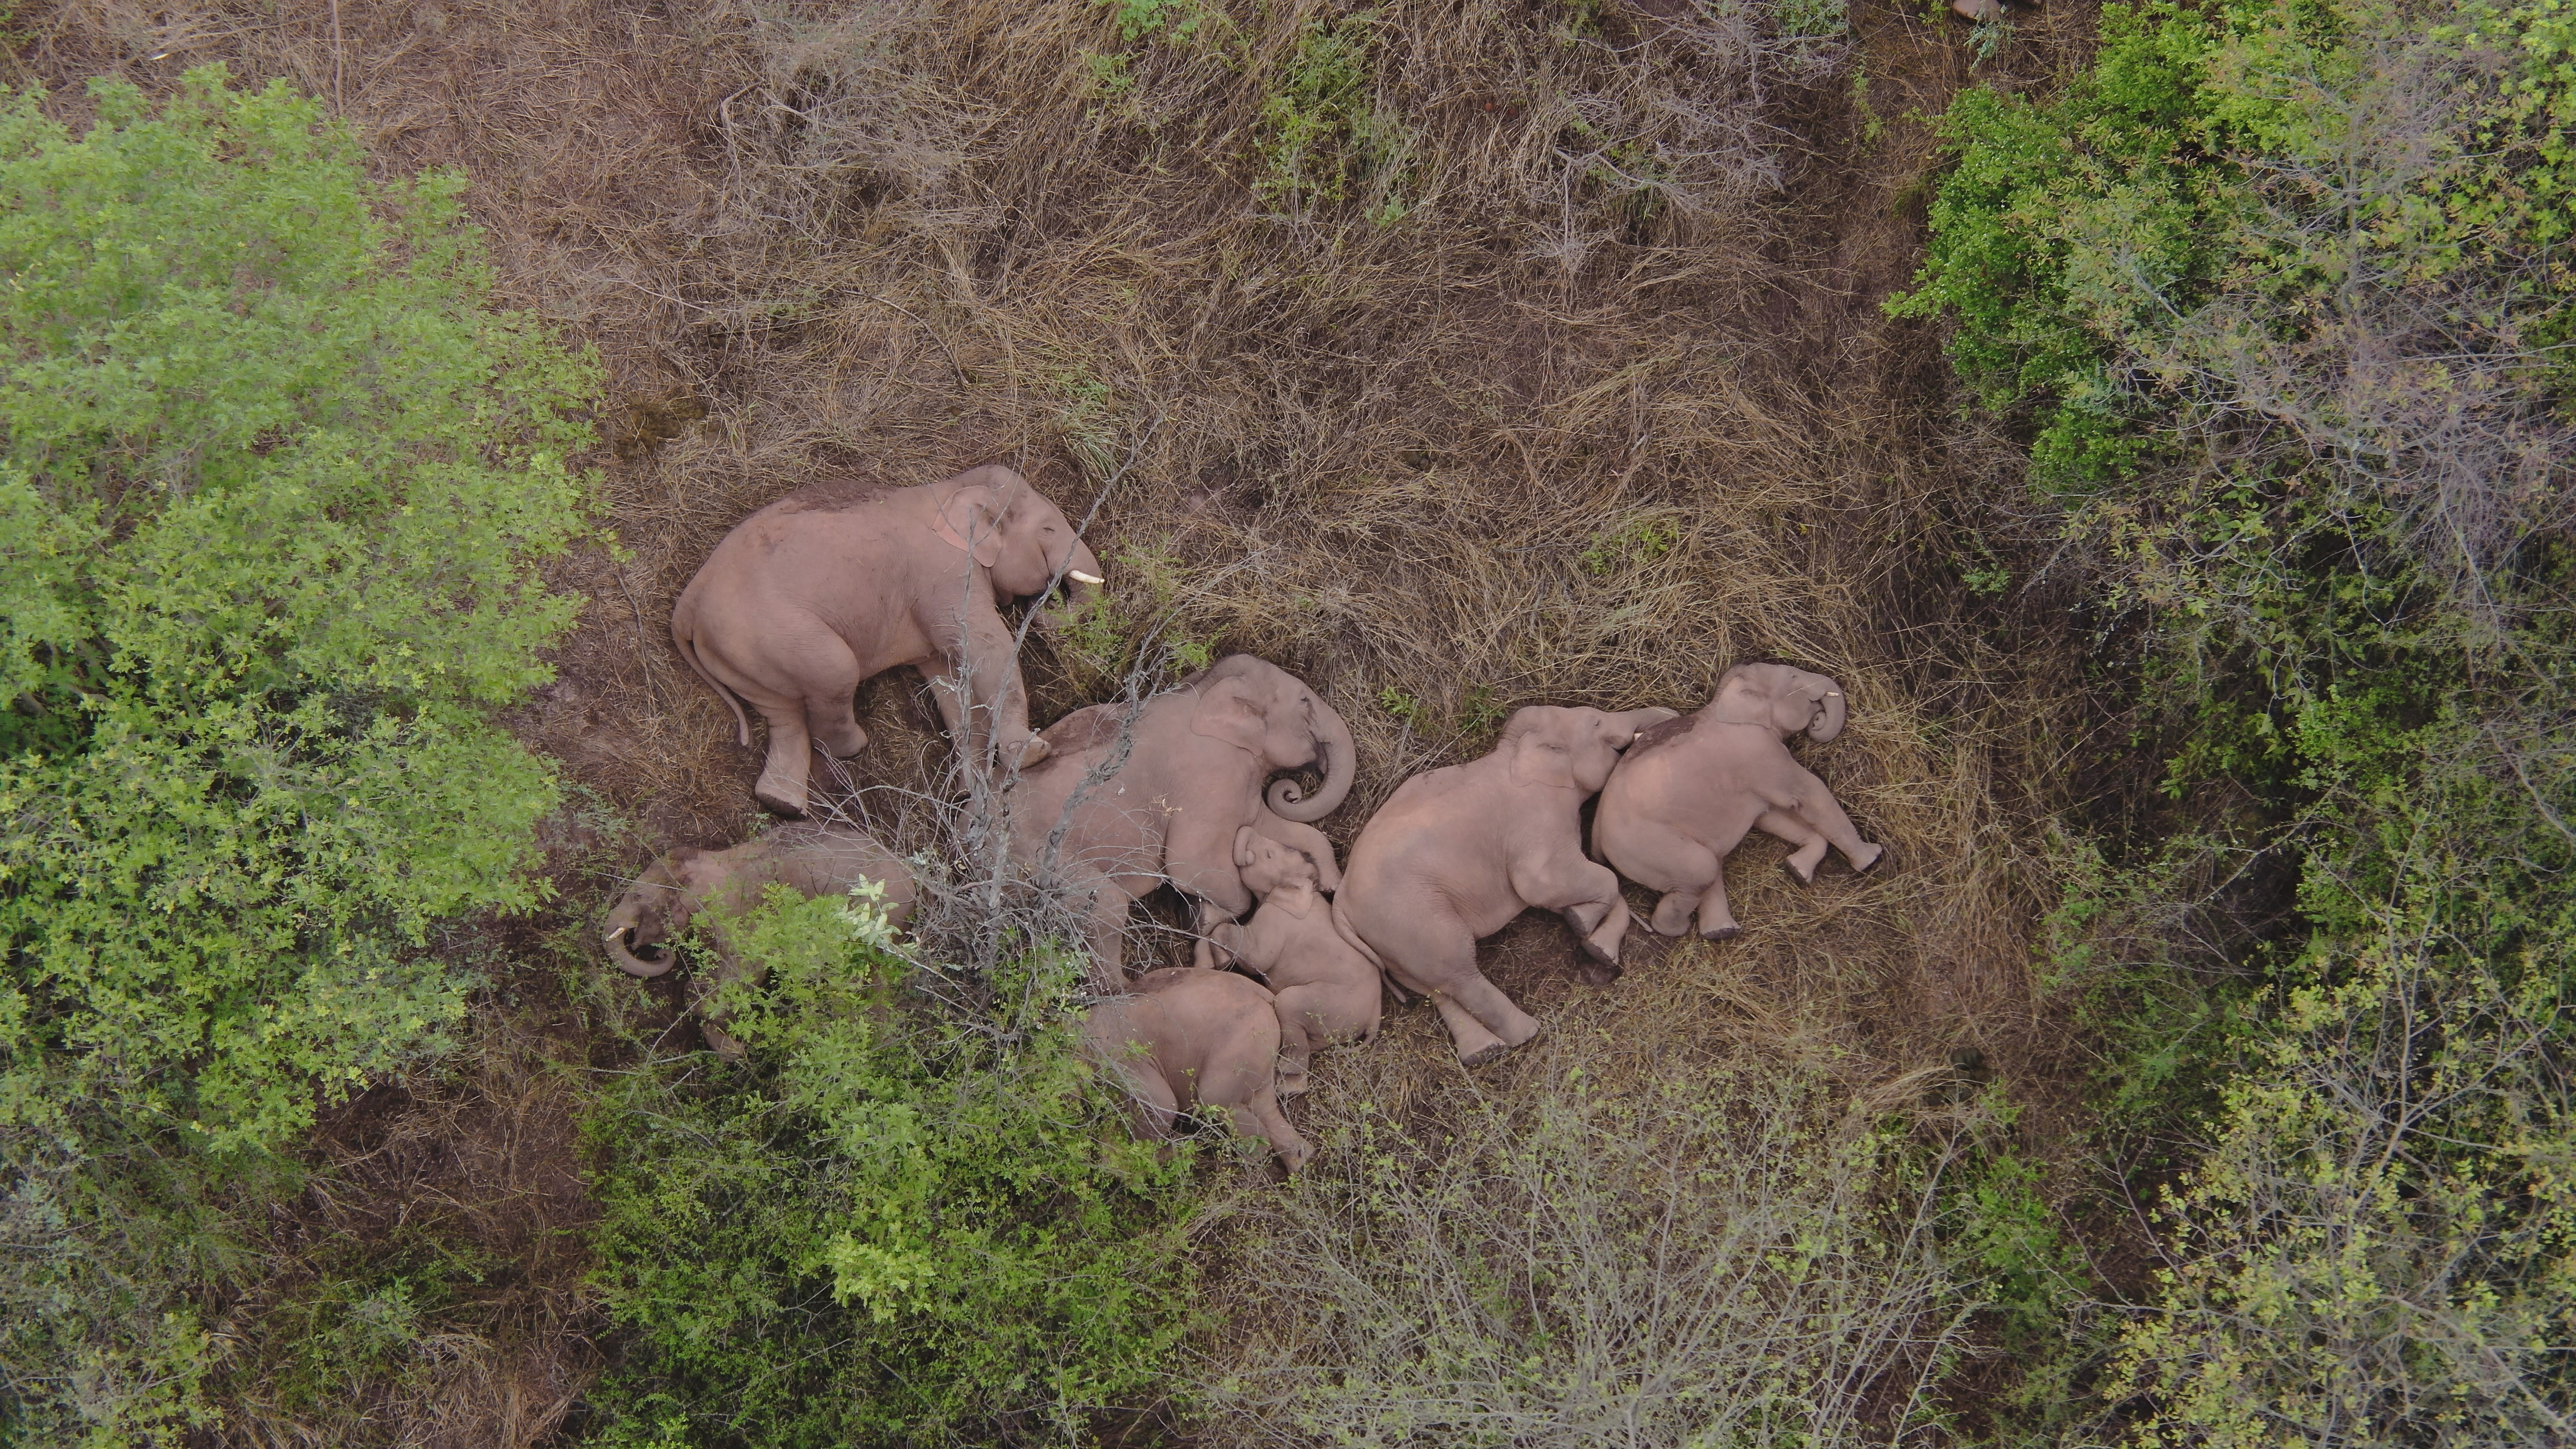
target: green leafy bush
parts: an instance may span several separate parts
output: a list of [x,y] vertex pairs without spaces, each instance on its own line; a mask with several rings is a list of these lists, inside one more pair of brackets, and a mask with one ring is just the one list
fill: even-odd
[[[1985,403],[2027,422],[2035,493],[2057,537],[2028,539],[2088,560],[2099,604],[2137,646],[2137,734],[2165,748],[2173,814],[2126,871],[2094,865],[2058,922],[2060,976],[2134,1019],[2105,1023],[2115,1123],[2190,1121],[2139,1099],[2188,1100],[2200,1154],[2163,1202],[2169,1265],[2101,1365],[2100,1386],[2139,1442],[2218,1445],[2563,1443],[2576,1419],[2568,1157],[2576,1151],[2564,997],[2576,948],[2576,698],[2567,630],[2570,428],[2565,403],[2573,17],[2550,0],[2435,7],[2396,0],[2112,6],[2094,69],[2055,101],[1964,95],[1944,124],[1959,161],[1934,208],[1931,257],[1902,311],[1953,318],[1952,356]],[[2296,863],[2295,917],[2236,928],[2215,988],[2176,953],[2109,939],[2160,913],[2177,942],[2225,896],[2191,856]],[[2183,1027],[2228,1052],[2213,1074],[2157,1059],[2154,1040]]]
[[984,993],[943,972],[910,968],[879,913],[864,900],[799,899],[780,892],[735,938],[767,985],[744,990],[727,1027],[749,1047],[749,1064],[728,1068],[703,1055],[652,1061],[606,1094],[590,1122],[605,1218],[594,1240],[609,1313],[636,1333],[619,1368],[592,1395],[608,1444],[893,1445],[1064,1442],[1105,1406],[1159,1395],[1187,1320],[1187,1153],[1166,1162],[1130,1136],[1076,1048],[1062,1011],[1077,963],[1045,952]]
[[220,1145],[274,1140],[310,1120],[315,1091],[342,1092],[427,1042],[459,1010],[463,981],[414,955],[430,922],[462,911],[534,905],[540,887],[523,873],[534,823],[556,798],[550,769],[494,724],[490,710],[550,676],[538,652],[568,627],[575,601],[544,592],[534,566],[579,527],[584,489],[562,460],[589,437],[570,412],[595,388],[595,368],[566,354],[530,319],[484,309],[490,281],[457,205],[460,177],[370,182],[349,139],[281,87],[246,96],[204,70],[157,116],[130,87],[100,85],[98,125],[76,140],[22,95],[0,117],[0,411],[9,422],[0,472],[0,611],[10,622],[0,727],[0,928],[11,970],[0,995],[0,1124],[61,1127],[68,1102],[105,1098]]
[[461,1011],[470,978],[428,949],[433,924],[463,912],[533,906],[532,825],[555,801],[553,773],[497,725],[492,711],[549,675],[539,653],[570,624],[575,601],[545,592],[536,569],[581,527],[586,488],[563,461],[590,437],[576,416],[598,374],[526,317],[487,310],[491,281],[449,175],[371,181],[349,136],[281,87],[243,95],[210,67],[156,112],[131,86],[95,85],[96,125],[76,138],[25,93],[0,106],[0,826],[0,1138],[12,1230],[0,1285],[0,1396],[42,1442],[147,1441],[192,1418],[204,1340],[173,1296],[180,1282],[221,1275],[229,1258],[198,1148],[255,1156],[310,1123],[315,1107],[433,1045]]

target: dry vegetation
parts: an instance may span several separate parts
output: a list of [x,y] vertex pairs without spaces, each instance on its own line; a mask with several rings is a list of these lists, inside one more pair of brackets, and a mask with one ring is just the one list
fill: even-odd
[[[1471,1081],[1453,1067],[1424,1008],[1399,1011],[1374,1053],[1326,1058],[1304,1121],[1326,1143],[1358,1109],[1423,1130],[1541,1094],[1576,1065],[1615,1082],[1701,1063],[1814,1071],[1890,1111],[1922,1103],[1927,1070],[1974,1049],[2033,1104],[2021,1130],[2044,1141],[2065,1064],[2027,984],[2034,921],[2051,887],[2041,828],[2079,764],[2062,682],[2084,640],[1977,603],[1961,583],[1946,513],[1964,471],[2013,467],[2012,454],[1959,423],[1934,337],[1876,309],[1913,269],[1930,113],[1970,74],[1967,32],[1905,4],[1854,3],[1851,35],[1784,40],[1753,6],[1390,3],[1376,8],[944,0],[751,9],[551,0],[170,5],[71,0],[19,14],[20,63],[76,108],[79,77],[116,72],[155,87],[210,59],[332,97],[388,167],[462,166],[511,295],[599,347],[619,395],[600,458],[616,542],[566,565],[590,606],[525,728],[624,827],[565,834],[559,882],[574,915],[664,845],[738,839],[758,759],[667,645],[668,605],[720,533],[749,509],[820,476],[922,482],[987,459],[1012,462],[1077,509],[1108,485],[1095,533],[1119,612],[1092,653],[1036,651],[1031,674],[1041,719],[1086,702],[1149,637],[1257,652],[1308,678],[1358,731],[1362,783],[1330,828],[1343,841],[1404,774],[1482,751],[1506,709],[1539,701],[1697,706],[1727,663],[1777,657],[1834,674],[1854,700],[1848,733],[1809,756],[1898,869],[1789,887],[1766,840],[1738,857],[1741,941],[1641,951],[1617,988],[1579,988],[1556,922],[1526,920],[1500,939],[1492,972],[1558,1029],[1546,1047]],[[446,1395],[398,1405],[240,1405],[242,1442],[533,1443],[554,1429],[597,1354],[569,1300],[579,1270],[555,1247],[514,1257],[509,1367],[488,1342]],[[559,1091],[527,1055],[581,1061],[573,1031],[486,1057],[466,1098],[394,1108],[387,1137],[323,1142],[345,1190],[364,1192],[385,1142],[446,1135],[444,1181],[460,1195],[485,1177],[479,1152],[535,1112],[569,1162]],[[859,783],[921,784],[936,751],[908,675],[867,689]],[[2065,66],[2089,6],[2038,10],[1997,66]],[[1274,1353],[1298,1331],[1271,1311],[1238,1326],[1245,1352]],[[495,1019],[560,1009],[495,999]],[[303,1227],[267,1245],[291,1262]]]

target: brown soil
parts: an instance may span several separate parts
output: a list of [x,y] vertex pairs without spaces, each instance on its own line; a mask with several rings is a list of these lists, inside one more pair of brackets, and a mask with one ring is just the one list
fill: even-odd
[[[1261,81],[1288,65],[1306,3],[1256,27],[1230,70],[1168,44],[1143,50],[1125,99],[1102,93],[1079,57],[1118,48],[1101,5],[973,0],[857,8],[838,28],[731,8],[596,0],[292,0],[186,4],[64,0],[20,16],[21,63],[76,111],[81,77],[115,73],[158,91],[207,60],[330,98],[388,170],[459,166],[512,303],[596,347],[612,381],[597,455],[619,548],[591,547],[557,570],[589,606],[519,726],[583,794],[549,846],[564,909],[527,927],[455,1081],[370,1095],[321,1134],[326,1184],[277,1226],[282,1294],[319,1234],[390,1244],[429,1215],[500,1266],[453,1366],[376,1407],[370,1424],[245,1403],[241,1441],[533,1444],[553,1433],[602,1358],[583,1288],[576,1070],[593,1047],[556,962],[592,949],[571,926],[660,848],[739,840],[759,759],[667,642],[669,604],[719,534],[748,510],[819,477],[914,483],[1000,459],[1077,508],[1112,478],[1094,539],[1133,618],[1165,607],[1179,635],[1263,654],[1312,680],[1359,732],[1363,782],[1329,828],[1342,843],[1404,774],[1486,748],[1490,703],[1698,704],[1728,662],[1787,657],[1836,674],[1855,701],[1851,729],[1807,758],[1891,852],[1890,869],[1792,886],[1767,839],[1739,853],[1729,887],[1748,934],[1726,945],[1645,943],[1615,988],[1580,985],[1562,925],[1528,917],[1488,944],[1489,973],[1535,1012],[1641,1071],[1755,1036],[1796,1037],[1869,1091],[1975,1050],[2012,1088],[2027,1141],[2059,1140],[2074,1120],[2072,1049],[2027,988],[2032,924],[2050,889],[2044,843],[2079,727],[2061,679],[2081,647],[2040,599],[1983,605],[1958,583],[1955,532],[2015,451],[1961,420],[1936,333],[1879,312],[1918,264],[1935,116],[1963,84],[2045,85],[2082,61],[2096,6],[2071,0],[2022,12],[2014,44],[1982,66],[1939,6],[1854,0],[1856,55],[1842,68],[1751,84],[1679,61],[1632,82],[1540,6],[1380,7],[1386,94],[1452,193],[1413,197],[1414,220],[1376,229],[1328,207],[1291,217],[1261,184]],[[1706,98],[1708,136],[1737,107],[1773,129],[1777,185],[1698,185],[1705,204],[1555,235],[1553,216],[1600,203],[1594,173],[1546,171],[1559,124],[1526,101],[1551,86],[1654,117],[1647,81]],[[868,685],[856,782],[929,783],[940,753],[909,675]],[[1426,1007],[1398,1010],[1380,1045],[1429,1103],[1457,1076]],[[1097,696],[1094,666],[1041,653],[1030,673],[1042,720]],[[1666,7],[1610,5],[1603,35],[1647,55]],[[1537,1051],[1485,1079],[1500,1091],[1555,1059]]]

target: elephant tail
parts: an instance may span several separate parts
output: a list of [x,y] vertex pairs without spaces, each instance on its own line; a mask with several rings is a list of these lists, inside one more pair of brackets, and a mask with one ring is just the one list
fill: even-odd
[[1365,959],[1383,973],[1385,969],[1384,963],[1377,953],[1359,934],[1350,922],[1337,894],[1330,902],[1331,920],[1338,934]]
[[747,748],[752,744],[747,715],[739,698],[709,671],[698,656],[692,633],[684,630],[679,612],[675,611],[672,634],[678,652],[684,660],[728,705],[737,720],[739,744]]

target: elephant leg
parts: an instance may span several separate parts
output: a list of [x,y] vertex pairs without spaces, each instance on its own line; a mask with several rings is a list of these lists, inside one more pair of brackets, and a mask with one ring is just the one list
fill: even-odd
[[1128,1089],[1129,1105],[1139,1135],[1154,1140],[1170,1140],[1175,1134],[1180,1111],[1177,1095],[1158,1071],[1140,1063],[1118,1069]]
[[1733,939],[1741,934],[1741,928],[1732,916],[1723,878],[1723,862],[1721,858],[1719,873],[1702,895],[1697,910],[1700,935],[1710,940],[1720,941]]
[[1812,884],[1815,871],[1830,847],[1826,838],[1799,816],[1788,812],[1773,810],[1763,814],[1756,822],[1757,828],[1795,846],[1792,853],[1782,864],[1802,884]]
[[869,738],[855,717],[855,693],[863,678],[858,658],[838,635],[826,635],[808,641],[798,657],[803,713],[813,742],[835,758],[851,758],[863,750]]
[[1679,936],[1688,929],[1691,916],[1713,884],[1722,876],[1723,862],[1715,852],[1696,842],[1675,835],[1663,843],[1656,864],[1658,881],[1672,883],[1660,899],[1649,923],[1652,930],[1664,936]]
[[1435,992],[1432,997],[1433,1003],[1450,1035],[1457,1058],[1463,1066],[1475,1067],[1495,1059],[1508,1049],[1509,1045],[1479,1020],[1474,1013],[1445,992]]
[[782,816],[801,819],[807,815],[811,741],[802,704],[794,703],[775,707],[764,701],[757,705],[767,725],[768,741],[764,766],[753,791],[756,800]]
[[1521,899],[1531,905],[1559,911],[1577,931],[1587,957],[1603,966],[1615,968],[1630,918],[1615,871],[1580,854],[1579,849],[1553,852],[1513,864],[1511,884]]
[[1291,988],[1277,997],[1276,1012],[1281,1029],[1280,1062],[1277,1091],[1284,1096],[1301,1095],[1309,1087],[1309,1064],[1321,1033],[1314,1031],[1304,999],[1307,994],[1303,988]]
[[988,741],[1002,748],[1006,760],[1027,768],[1045,758],[1049,748],[1029,728],[1027,696],[1015,655],[1013,633],[1000,617],[988,596],[969,600],[959,649],[942,659],[943,671],[954,683],[953,695],[968,706],[962,741],[973,755],[980,756]]
[[1085,909],[1083,933],[1092,963],[1087,985],[1095,995],[1116,995],[1125,989],[1124,948],[1126,923],[1133,900],[1108,877],[1095,876],[1070,892]]
[[1230,1104],[1225,1108],[1236,1133],[1266,1140],[1287,1171],[1294,1173],[1311,1155],[1311,1149],[1287,1119],[1274,1089],[1264,1086],[1245,1104]]
[[1438,996],[1444,1018],[1451,1025],[1453,1037],[1457,1036],[1457,1021],[1449,1009],[1454,1005],[1481,1024],[1495,1045],[1472,1061],[1462,1049],[1461,1061],[1472,1066],[1499,1054],[1502,1049],[1520,1046],[1540,1034],[1541,1024],[1518,1007],[1508,996],[1480,973],[1471,969],[1463,979],[1457,981]]
[[1841,853],[1855,872],[1866,872],[1877,863],[1884,847],[1863,841],[1831,790],[1817,777],[1801,768],[1796,771],[1797,799],[1789,808]]

